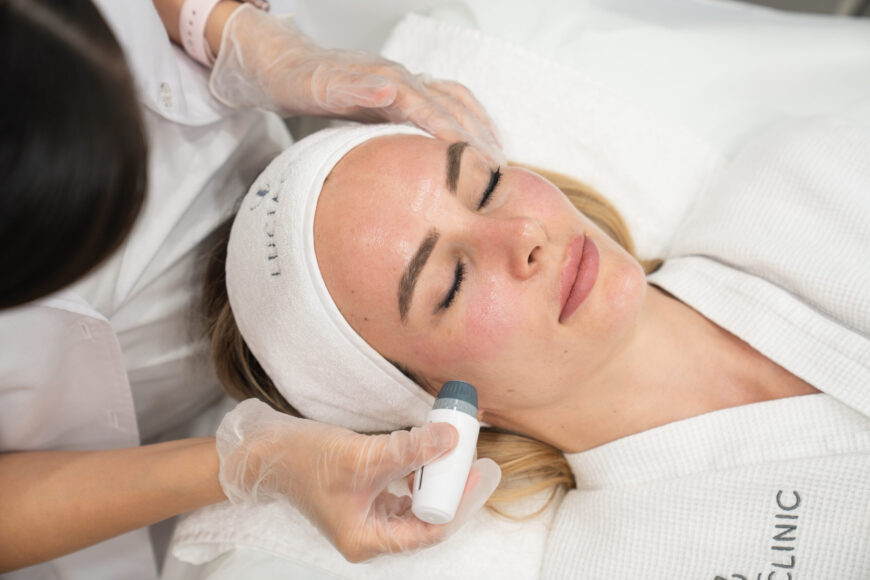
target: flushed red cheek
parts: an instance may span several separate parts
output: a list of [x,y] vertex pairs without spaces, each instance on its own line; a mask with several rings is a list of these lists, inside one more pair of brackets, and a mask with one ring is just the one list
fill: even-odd
[[465,311],[464,320],[465,338],[463,347],[468,355],[481,362],[491,360],[505,355],[505,347],[517,337],[522,330],[519,305],[510,301],[506,292],[500,292],[494,287],[491,291],[475,298]]
[[433,340],[431,336],[424,340],[417,341],[411,340],[407,343],[414,353],[414,359],[420,362],[421,368],[428,369],[436,369],[440,372],[448,372],[469,367],[476,367],[504,356],[506,346],[517,334],[518,321],[514,319],[514,311],[505,307],[500,301],[486,300],[467,306],[457,322],[438,332],[437,339]]
[[531,201],[536,212],[540,213],[549,214],[555,212],[563,212],[567,208],[572,209],[570,202],[566,205],[566,199],[560,190],[539,176],[523,171],[514,175],[516,189],[521,192],[526,201]]

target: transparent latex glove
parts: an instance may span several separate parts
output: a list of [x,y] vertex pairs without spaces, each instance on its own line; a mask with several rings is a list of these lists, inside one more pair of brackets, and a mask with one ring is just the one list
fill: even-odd
[[450,424],[432,423],[420,428],[383,435],[362,435],[346,429],[286,415],[253,398],[241,403],[223,419],[217,433],[217,448],[220,459],[220,482],[224,492],[233,503],[255,503],[286,499],[314,523],[349,561],[359,562],[380,554],[418,549],[440,542],[465,523],[480,509],[499,483],[502,472],[492,460],[480,459],[473,465],[457,515],[449,525],[425,524],[411,513],[411,497],[394,495],[386,490],[387,486],[455,447],[458,435]]
[[414,75],[397,63],[364,52],[321,49],[295,27],[292,16],[276,17],[244,4],[233,12],[223,30],[221,46],[210,79],[210,89],[216,98],[231,107],[258,107],[274,111],[284,116],[305,115],[348,119],[363,122],[411,122],[441,139],[468,142],[496,164],[504,164],[505,160],[496,136],[494,126],[484,109],[467,88],[455,82],[434,80],[424,75]]

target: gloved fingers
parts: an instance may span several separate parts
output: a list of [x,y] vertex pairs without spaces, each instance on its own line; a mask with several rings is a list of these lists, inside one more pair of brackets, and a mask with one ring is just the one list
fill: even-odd
[[471,468],[461,502],[453,521],[444,525],[437,525],[425,523],[414,516],[411,510],[412,498],[408,496],[399,497],[385,492],[376,499],[372,512],[373,520],[373,528],[368,545],[364,550],[372,555],[379,553],[416,550],[441,542],[469,521],[484,505],[489,497],[499,484],[501,477],[501,470],[495,462],[488,458],[475,461]]
[[454,427],[445,423],[433,423],[407,431],[402,430],[384,435],[365,435],[355,434],[337,437],[334,442],[322,446],[322,459],[315,475],[319,488],[343,489],[353,493],[363,492],[371,501],[389,485],[454,448],[459,437]]
[[[474,117],[481,122],[498,148],[502,146],[495,124],[481,103],[477,100],[469,89],[460,83],[454,81],[434,79],[432,80],[426,79],[425,81],[430,90],[434,89],[450,96],[473,113]],[[470,132],[474,129],[471,127],[466,127]]]
[[365,559],[379,554],[412,551],[433,545],[443,540],[449,533],[449,526],[428,524],[416,518],[411,510],[412,500],[410,496],[399,496],[385,493],[378,497],[373,507],[369,533],[362,543],[364,547],[359,551],[366,554]]
[[371,504],[367,505],[366,515],[357,525],[345,519],[336,521],[325,530],[332,542],[349,562],[360,562],[385,553],[392,553],[425,546],[435,542],[435,539],[444,533],[437,530],[429,530],[429,525],[417,519],[411,511],[412,503],[410,496],[400,496],[384,491],[375,498]]
[[[495,141],[492,122],[468,90],[457,83],[446,81],[432,81],[428,75],[413,75],[400,64],[363,53],[346,51],[329,51],[330,57],[328,61],[333,68],[322,72],[322,79],[326,79],[331,72],[336,78],[331,84],[351,84],[347,79],[362,78],[369,75],[385,78],[396,87],[397,95],[395,101],[386,105],[380,109],[345,111],[349,118],[360,121],[401,122],[410,121],[440,138],[454,138],[461,136],[463,141],[473,139]],[[358,73],[358,77],[348,76],[353,71]],[[322,81],[318,83],[324,86],[328,83]]]
[[473,465],[456,521],[448,526],[434,526],[418,520],[411,511],[411,497],[390,494],[386,486],[404,475],[434,460],[455,447],[459,437],[454,427],[445,423],[431,423],[415,429],[374,436],[361,435],[345,429],[287,416],[256,400],[247,400],[226,415],[218,430],[216,439],[220,460],[220,481],[226,495],[235,502],[260,502],[285,497],[323,531],[350,561],[361,561],[382,553],[421,548],[440,541],[476,513],[498,483],[501,471],[489,460],[480,460]]
[[447,423],[428,423],[420,427],[416,427],[408,431],[397,431],[388,435],[382,456],[384,460],[379,464],[380,476],[375,481],[384,486],[401,478],[427,464],[432,462],[453,449],[458,442],[458,433],[454,427]]
[[425,77],[417,82],[400,87],[399,96],[391,107],[393,120],[407,120],[429,132],[437,138],[450,141],[465,141],[482,153],[486,158],[499,166],[505,163],[504,155],[501,151],[492,132],[484,121],[479,118],[452,94],[444,92],[438,88],[437,84],[426,84]]
[[353,116],[356,120],[371,122],[385,121],[400,122],[409,121],[429,132],[438,138],[450,141],[465,141],[484,155],[488,160],[497,165],[505,165],[506,161],[493,122],[483,107],[465,86],[451,81],[432,80],[426,75],[411,75],[401,66],[390,63],[379,66],[384,78],[393,78],[397,92],[393,102],[382,111],[372,108],[359,110]]
[[447,525],[449,529],[447,533],[451,534],[461,527],[477,514],[498,486],[501,479],[501,471],[498,465],[492,460],[487,458],[477,460],[473,463],[459,507],[453,520]]

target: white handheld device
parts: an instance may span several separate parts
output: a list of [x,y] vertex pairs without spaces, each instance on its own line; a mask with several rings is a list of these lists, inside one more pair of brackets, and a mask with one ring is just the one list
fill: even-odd
[[433,524],[444,524],[452,521],[458,508],[475,454],[479,430],[477,390],[471,385],[461,381],[449,381],[442,387],[425,422],[448,422],[456,428],[459,434],[459,441],[452,451],[435,461],[422,467],[415,473],[413,489],[412,512],[422,521]]

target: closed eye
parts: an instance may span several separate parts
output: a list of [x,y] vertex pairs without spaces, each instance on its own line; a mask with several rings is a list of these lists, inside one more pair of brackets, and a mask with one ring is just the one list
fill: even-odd
[[443,300],[437,305],[436,312],[449,308],[458,294],[461,288],[465,275],[465,265],[461,260],[458,261],[454,270],[454,279],[453,284]]
[[485,207],[490,200],[492,195],[500,180],[501,176],[500,167],[491,172],[490,179],[477,208],[479,210]]

